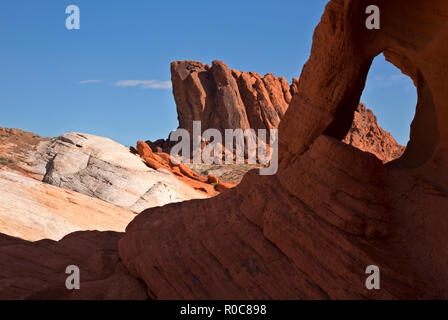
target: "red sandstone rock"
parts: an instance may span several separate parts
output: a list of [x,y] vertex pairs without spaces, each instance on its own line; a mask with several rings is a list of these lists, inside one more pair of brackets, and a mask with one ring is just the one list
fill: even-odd
[[209,196],[213,196],[216,195],[216,191],[221,192],[234,187],[237,184],[219,182],[218,179],[214,180],[210,177],[203,177],[192,170],[182,163],[174,163],[172,162],[169,154],[158,152],[153,152],[147,143],[140,141],[138,141],[136,150],[148,166],[157,169],[163,168],[175,175],[178,179],[197,190],[202,192]]
[[[278,78],[271,74],[267,74],[263,77],[254,72],[242,72],[235,70],[230,70],[223,62],[214,61],[211,67],[195,61],[177,61],[172,63],[171,67],[173,87],[173,93],[177,104],[179,127],[188,130],[192,136],[192,120],[201,121],[202,130],[213,128],[220,130],[224,138],[224,129],[277,129],[294,95],[299,94],[299,78],[294,78],[290,86],[285,78]],[[360,149],[375,154],[381,161],[388,162],[397,158],[403,153],[404,148],[397,143],[391,135],[380,127],[372,111],[366,109],[365,105],[360,104],[356,110],[354,120],[351,128],[343,141]],[[153,143],[149,141],[147,142],[154,151],[163,151],[169,153],[173,143],[165,140],[159,140]]]
[[212,66],[193,61],[176,61],[171,64],[171,69],[173,88],[173,92],[177,106],[179,122],[179,127],[186,129],[192,134],[192,120],[201,121],[203,129],[214,128],[220,130],[237,128],[246,129],[250,128],[261,129],[269,129],[277,127],[291,99],[291,95],[288,83],[285,78],[278,78],[270,74],[263,77],[253,72],[241,72],[229,69],[225,63],[220,61],[213,61]]
[[[351,0],[331,0],[327,6],[321,22],[315,32],[311,55],[302,72],[295,95],[280,125],[279,170],[275,176],[257,176],[256,171],[250,171],[238,187],[211,199],[172,204],[143,212],[128,226],[126,234],[119,244],[120,256],[131,273],[145,282],[151,298],[202,299],[363,299],[372,298],[383,299],[448,298],[447,232],[448,184],[448,88],[445,80],[448,67],[446,20],[448,13],[448,3],[443,0],[422,1],[417,0],[375,1],[381,9],[381,29],[372,31],[365,28],[366,2]],[[419,100],[408,146],[402,157],[386,165],[376,157],[342,142],[351,127],[372,59],[383,51],[387,59],[412,78],[419,92]],[[195,63],[190,69],[180,68],[178,81],[197,90],[184,90],[192,95],[175,98],[179,106],[186,103],[180,115],[186,122],[199,116],[201,110],[188,108],[196,98],[209,113],[206,91],[212,89],[202,86],[210,75],[209,68]],[[366,290],[367,265],[377,265],[381,272],[381,290]],[[232,81],[221,83],[229,100],[238,98]],[[191,70],[195,75],[188,79]]]
[[207,182],[212,184],[215,183],[217,184],[219,182],[218,178],[212,175],[208,175],[207,179],[209,180]]
[[[145,286],[140,282],[131,276],[121,262],[117,250],[117,242],[123,234],[115,232],[74,232],[58,242],[50,240],[31,242],[0,234],[0,299],[114,299],[148,299]],[[66,278],[70,275],[65,273],[68,265],[77,265],[80,270],[80,290],[68,290],[65,284]]]
[[371,110],[367,109],[364,104],[359,104],[357,110],[355,110],[353,124],[343,142],[351,145],[363,151],[369,152],[377,156],[377,158],[386,163],[398,158],[403,154],[405,147],[398,144],[389,132],[385,131],[378,125],[376,117]]

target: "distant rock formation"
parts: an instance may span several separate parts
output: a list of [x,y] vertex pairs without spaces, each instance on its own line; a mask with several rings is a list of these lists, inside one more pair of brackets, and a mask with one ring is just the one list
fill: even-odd
[[[263,77],[254,72],[243,72],[229,69],[225,63],[220,61],[213,61],[211,66],[195,61],[176,61],[171,64],[171,71],[173,87],[173,92],[177,106],[179,127],[188,130],[192,136],[193,132],[192,125],[194,121],[201,121],[202,130],[213,128],[220,130],[223,135],[225,129],[277,129],[294,95],[298,94],[298,85],[299,79],[294,78],[290,86],[284,77],[278,78],[271,74],[267,74]],[[371,110],[366,109],[365,104],[360,104],[355,114],[351,129],[342,141],[353,145],[361,150],[372,153],[384,162],[388,162],[401,156],[405,148],[399,145],[389,133],[385,131],[378,125],[377,120]],[[153,150],[168,152],[174,143],[163,140],[159,140],[155,142],[147,141]]]
[[179,127],[186,129],[192,134],[193,121],[201,121],[203,129],[214,128],[220,130],[237,128],[246,129],[250,128],[259,129],[268,129],[277,128],[292,98],[290,86],[285,78],[278,78],[270,73],[263,77],[253,72],[243,72],[229,69],[223,61],[213,61],[211,66],[195,61],[176,61],[171,64],[171,75],[173,87],[173,92],[177,107],[179,123]]
[[182,163],[174,163],[172,162],[169,154],[161,152],[153,152],[147,143],[142,141],[138,141],[136,150],[134,147],[132,150],[140,155],[147,165],[156,170],[161,169],[171,173],[180,180],[192,188],[205,194],[208,196],[213,196],[220,192],[233,188],[237,184],[223,181],[212,175],[204,176],[197,173]]
[[366,109],[366,107],[362,102],[355,111],[353,123],[346,137],[342,141],[363,151],[374,154],[379,159],[386,163],[399,158],[405,150],[404,146],[399,145],[390,133],[384,130],[378,125],[376,117],[370,109]]

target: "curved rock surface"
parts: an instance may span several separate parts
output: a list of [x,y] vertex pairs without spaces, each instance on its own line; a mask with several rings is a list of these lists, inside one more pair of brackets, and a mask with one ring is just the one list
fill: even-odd
[[[92,232],[75,232],[65,237],[58,242],[50,240],[44,240],[32,243],[24,240],[0,234],[0,299],[49,299],[53,300],[66,299],[140,299],[147,299],[146,289],[144,284],[132,277],[120,261],[117,250],[117,242],[122,237],[122,233],[90,231]],[[80,290],[67,290],[66,285],[66,279],[70,275],[66,273],[66,268],[73,265],[78,266],[80,273]]]
[[[131,153],[128,148],[107,138],[81,133],[71,132],[63,135],[41,145],[38,151],[30,157],[41,161],[31,160],[35,165],[30,169],[36,172],[45,171],[44,182],[66,189],[71,190],[108,202],[112,204],[137,210],[166,204],[166,201],[182,201],[197,198],[203,198],[204,196],[168,173],[155,170],[146,166],[139,157]],[[163,198],[155,199],[153,187],[162,184],[166,192]]]
[[[331,0],[314,35],[311,55],[302,72],[295,95],[280,125],[279,170],[275,176],[261,177],[254,171],[249,172],[238,187],[211,199],[190,201],[147,210],[133,220],[119,244],[120,257],[133,275],[145,281],[151,298],[215,299],[262,298],[312,299],[421,298],[448,298],[447,232],[448,184],[448,84],[445,80],[448,67],[447,41],[448,3],[443,0],[422,1],[417,0],[375,1],[381,10],[381,30],[367,30],[365,26],[367,2],[351,0]],[[411,139],[402,157],[386,165],[374,156],[342,142],[351,127],[368,72],[374,57],[383,52],[386,58],[413,79],[420,96],[411,130]],[[369,264],[379,266],[381,274],[381,290],[369,290],[365,288],[366,268]],[[223,83],[229,97],[235,97],[233,84]],[[233,119],[239,123],[245,121],[241,113]]]
[[0,171],[0,233],[31,241],[46,239],[59,240],[70,233],[82,230],[116,231],[123,232],[127,224],[135,217],[135,213],[128,209],[116,206],[100,200],[92,198],[76,192],[59,188],[13,172]]

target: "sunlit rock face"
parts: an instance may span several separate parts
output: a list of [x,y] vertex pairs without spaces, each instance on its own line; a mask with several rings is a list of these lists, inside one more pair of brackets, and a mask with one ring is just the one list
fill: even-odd
[[375,155],[379,159],[386,163],[401,157],[405,150],[404,146],[399,145],[390,133],[382,129],[378,124],[377,118],[371,110],[366,108],[364,104],[360,103],[354,113],[353,123],[348,133],[342,141],[355,147],[363,151],[371,153]]
[[[193,121],[200,121],[202,130],[213,128],[219,130],[224,137],[225,129],[255,129],[257,133],[259,129],[277,129],[294,95],[299,94],[298,89],[299,79],[294,78],[290,86],[284,77],[279,78],[271,74],[262,76],[254,72],[244,72],[231,69],[222,61],[213,61],[211,66],[195,61],[176,61],[171,64],[171,71],[173,87],[173,94],[177,105],[179,128],[186,129],[193,136]],[[363,104],[359,104],[351,127],[343,141],[356,147],[363,151],[372,153],[384,162],[388,162],[401,156],[404,150],[391,135],[380,127],[374,114]],[[172,143],[164,140],[159,140],[150,144],[155,151],[165,151],[169,153]]]

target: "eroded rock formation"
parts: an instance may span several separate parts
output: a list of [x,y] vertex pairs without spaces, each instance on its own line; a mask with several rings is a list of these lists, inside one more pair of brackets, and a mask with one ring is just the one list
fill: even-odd
[[389,162],[398,158],[403,154],[405,147],[398,144],[390,133],[384,130],[378,125],[377,118],[370,109],[366,109],[365,105],[361,103],[355,111],[354,116],[353,123],[347,135],[342,141],[364,151],[372,153],[385,163]]
[[[121,262],[117,250],[117,242],[122,237],[121,233],[111,232],[85,231],[72,233],[58,242],[50,240],[44,240],[32,242],[0,234],[0,299],[49,299],[53,300],[66,299],[137,299],[142,300],[147,298],[145,285],[130,275]],[[80,290],[68,290],[66,286],[66,280],[69,275],[65,272],[68,266],[78,266],[80,271]]]
[[180,162],[173,163],[169,154],[161,152],[153,152],[149,145],[146,142],[138,141],[136,150],[135,148],[131,149],[136,153],[138,153],[148,166],[157,170],[164,170],[176,177],[187,185],[196,190],[203,193],[208,196],[213,196],[220,192],[233,188],[236,184],[223,181],[212,175],[202,176],[191,169],[184,164]]
[[[254,72],[243,72],[229,69],[225,63],[220,61],[213,61],[212,67],[195,61],[177,61],[172,63],[171,68],[173,91],[178,111],[179,127],[188,130],[193,136],[193,121],[201,121],[201,131],[211,128],[219,129],[224,136],[224,129],[277,129],[294,95],[298,93],[298,87],[299,79],[294,78],[290,86],[284,77],[278,78],[271,74],[267,74],[263,77]],[[359,104],[351,128],[343,141],[365,151],[372,153],[384,162],[388,162],[401,156],[404,150],[389,133],[385,131],[378,125],[377,120],[372,111],[366,108],[364,104]],[[154,142],[148,141],[153,151],[164,151],[168,153],[173,144],[171,141],[159,140]]]
[[[448,68],[447,34],[448,4],[445,0],[420,1],[416,0],[374,1],[381,9],[381,30],[367,30],[365,25],[367,1],[331,0],[327,6],[322,19],[315,32],[311,56],[302,72],[295,95],[280,125],[279,170],[275,176],[261,177],[254,171],[249,172],[238,187],[211,199],[191,201],[148,210],[139,215],[129,226],[119,245],[120,257],[133,275],[145,281],[150,296],[154,298],[238,298],[321,298],[343,299],[388,298],[448,298],[447,236],[448,180],[448,88],[445,79]],[[342,142],[352,126],[354,116],[372,60],[380,53],[414,80],[420,96],[411,130],[411,139],[402,157],[386,165],[374,156]],[[370,265],[377,265],[381,271],[381,290],[367,290],[365,269]],[[235,83],[221,82],[229,100],[234,99]],[[245,119],[241,111],[230,123],[245,124]],[[199,99],[204,96],[199,90],[191,96]],[[191,120],[193,112],[184,119]]]
[[[75,191],[110,203],[119,206],[127,207],[137,212],[150,207],[163,205],[170,202],[182,201],[197,198],[203,198],[202,194],[180,181],[168,173],[155,170],[146,166],[138,156],[134,155],[124,146],[107,138],[81,133],[66,133],[41,145],[31,158],[34,165],[30,168],[37,172],[45,171],[43,181],[62,188]],[[165,195],[160,198],[156,197],[157,191],[161,184],[165,191]]]
[[253,72],[243,72],[229,69],[223,61],[213,61],[211,66],[195,61],[176,61],[171,64],[171,73],[173,88],[173,92],[177,107],[179,123],[179,127],[186,129],[193,135],[193,121],[201,121],[202,129],[213,128],[223,131],[227,129],[240,128],[244,130],[249,128],[260,129],[266,129],[277,128],[281,118],[287,109],[292,97],[290,86],[285,78],[278,78],[270,73],[263,77]]
[[116,206],[98,199],[92,198],[76,192],[52,186],[14,172],[0,170],[0,233],[31,241],[46,239],[59,240],[68,234],[76,231],[85,230],[114,231],[123,232],[127,224],[135,217],[135,213],[128,209]]

